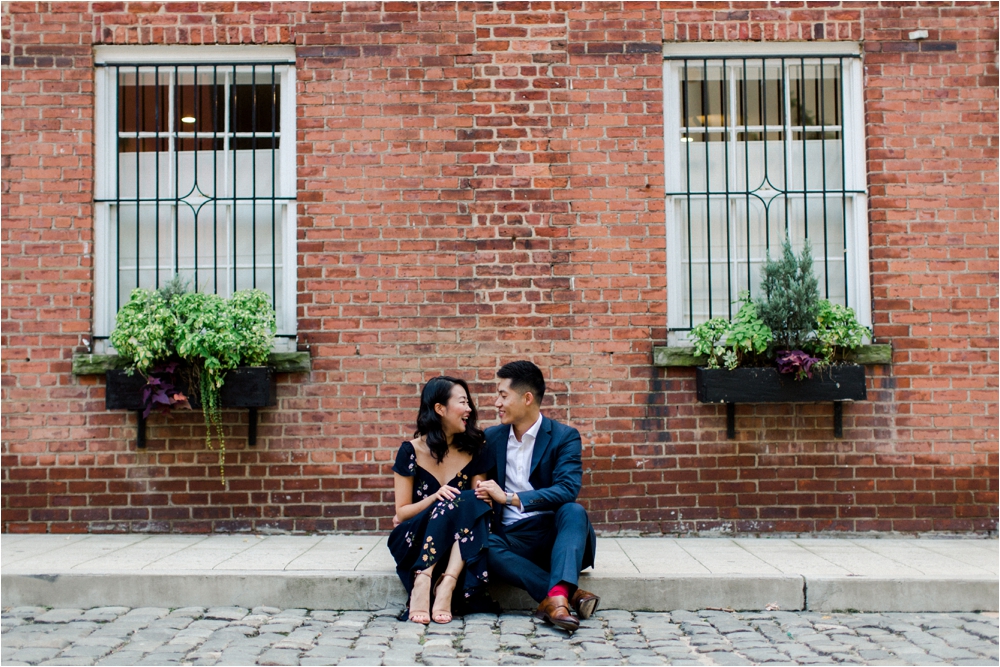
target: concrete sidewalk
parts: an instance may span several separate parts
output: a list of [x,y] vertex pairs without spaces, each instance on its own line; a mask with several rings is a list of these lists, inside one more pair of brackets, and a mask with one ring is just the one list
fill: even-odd
[[[603,609],[663,611],[708,608],[759,610],[775,606],[781,610],[939,611],[997,611],[1000,588],[998,581],[999,540],[982,538],[812,538],[733,538],[601,537],[598,544],[596,569],[586,571],[580,585],[601,595]],[[135,607],[235,606],[355,610],[373,610],[403,605],[405,597],[383,537],[363,535],[272,536],[252,535],[4,535],[0,546],[2,576],[0,597],[4,607],[31,605],[86,608],[108,605]],[[531,608],[535,604],[521,592],[498,585],[493,594],[507,608]]]

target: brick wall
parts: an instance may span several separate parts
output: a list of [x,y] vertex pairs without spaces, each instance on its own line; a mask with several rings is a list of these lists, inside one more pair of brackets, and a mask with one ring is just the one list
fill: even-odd
[[[420,383],[442,371],[470,379],[486,425],[496,420],[491,405],[495,368],[512,358],[529,357],[544,368],[551,384],[545,412],[580,429],[584,442],[584,501],[599,529],[653,532],[878,530],[995,531],[997,516],[997,14],[989,3],[692,2],[302,3],[293,2],[17,3],[3,4],[2,389],[4,531],[386,530],[392,513],[390,458],[412,427]],[[245,447],[246,414],[226,412],[228,488],[218,482],[217,454],[205,450],[199,415],[152,416],[147,451],[135,451],[135,415],[103,411],[103,378],[71,375],[71,360],[90,337],[92,285],[93,44],[293,44],[297,47],[299,340],[311,349],[312,373],[281,376],[278,407],[262,411],[258,447]],[[739,405],[736,441],[725,440],[725,410],[695,402],[693,369],[652,367],[652,347],[666,343],[661,44],[665,41],[837,39],[863,41],[874,334],[894,344],[893,366],[871,368],[868,401],[845,406],[844,439],[832,439],[830,405]],[[928,40],[910,41],[908,31],[927,28]]]

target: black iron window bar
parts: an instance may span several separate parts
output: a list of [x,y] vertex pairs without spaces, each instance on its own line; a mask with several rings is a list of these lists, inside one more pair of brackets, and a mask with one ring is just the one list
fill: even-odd
[[[847,55],[793,55],[770,57],[698,57],[668,56],[664,59],[677,62],[680,78],[682,189],[665,193],[681,200],[683,211],[680,217],[685,245],[686,283],[685,324],[670,329],[687,332],[698,323],[723,314],[731,318],[739,291],[754,293],[758,271],[774,242],[789,234],[821,256],[822,288],[826,298],[848,304],[848,200],[852,195],[864,194],[864,190],[848,188],[843,85],[845,63],[861,56]],[[834,436],[842,437],[842,403],[834,401]],[[735,405],[727,402],[727,436],[735,437]],[[717,227],[724,222],[724,238],[712,241],[714,207]],[[713,179],[713,167],[721,156],[723,177]],[[758,144],[760,159],[751,165],[751,144]],[[702,173],[693,173],[693,164],[703,158]],[[738,224],[746,237],[734,239]],[[764,248],[755,257],[753,243]],[[704,267],[700,281],[695,266]],[[802,155],[791,155],[798,146]],[[760,210],[754,221],[754,205]]]
[[[277,61],[252,63],[218,62],[213,63],[101,64],[113,69],[116,91],[114,197],[94,201],[109,205],[114,235],[115,313],[135,287],[160,288],[175,275],[190,283],[194,290],[228,295],[240,289],[255,288],[268,292],[275,307],[279,296],[279,272],[283,270],[279,230],[285,207],[297,197],[279,193],[279,145],[294,138],[281,135],[281,73],[291,62]],[[257,408],[250,407],[250,445],[255,444]],[[144,444],[145,420],[139,414],[140,447]]]

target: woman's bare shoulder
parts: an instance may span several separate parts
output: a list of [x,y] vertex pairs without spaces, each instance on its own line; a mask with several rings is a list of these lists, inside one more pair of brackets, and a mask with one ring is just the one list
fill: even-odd
[[420,436],[421,437],[414,438],[408,441],[413,449],[419,465],[426,469],[434,459],[424,437]]

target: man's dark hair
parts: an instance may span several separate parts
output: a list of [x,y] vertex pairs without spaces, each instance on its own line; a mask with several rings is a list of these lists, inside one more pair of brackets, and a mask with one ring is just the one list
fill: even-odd
[[520,360],[508,363],[501,367],[497,374],[500,379],[511,379],[511,388],[521,394],[531,392],[540,406],[545,390],[545,383],[541,370],[534,363],[524,360]]

